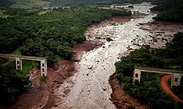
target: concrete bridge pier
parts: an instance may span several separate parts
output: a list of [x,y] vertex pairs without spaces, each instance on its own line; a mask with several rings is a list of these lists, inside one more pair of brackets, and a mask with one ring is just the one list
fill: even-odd
[[22,70],[22,60],[18,57],[16,57],[16,70]]
[[171,86],[179,86],[180,84],[181,78],[181,74],[177,73],[173,73],[175,74],[172,74],[171,82]]
[[16,70],[22,70],[22,63],[23,65],[22,60],[24,60],[39,61],[41,65],[40,64],[41,70],[40,68],[41,72],[41,76],[42,76],[46,77],[47,75],[47,62],[46,58],[42,57],[27,56],[23,56],[8,54],[0,54],[0,57],[7,58],[11,58],[16,59]]
[[134,69],[133,76],[133,81],[134,83],[137,79],[138,80],[140,84],[141,72],[141,70],[139,69]]
[[42,76],[46,77],[47,75],[47,61],[46,60],[42,60],[40,61],[41,71],[41,76]]

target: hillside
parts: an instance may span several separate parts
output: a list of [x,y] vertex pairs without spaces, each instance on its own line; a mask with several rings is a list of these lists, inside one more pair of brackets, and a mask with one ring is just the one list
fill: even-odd
[[[159,84],[160,83],[160,79],[163,75],[155,74],[151,74],[143,73],[141,76],[141,83],[135,82],[135,84],[132,83],[133,70],[135,65],[142,66],[150,67],[163,68],[170,69],[183,70],[183,56],[182,58],[183,52],[182,53],[183,45],[182,43],[183,39],[183,33],[177,33],[174,37],[174,38],[170,44],[167,44],[166,49],[151,49],[148,47],[142,47],[141,49],[131,52],[130,55],[121,58],[121,61],[120,61],[115,64],[116,66],[116,77],[117,79],[120,83],[125,91],[131,96],[140,100],[142,102],[140,103],[145,103],[149,104],[152,108],[153,109],[182,109],[182,103],[178,103],[176,102],[169,96],[164,92],[160,91],[162,90]],[[182,98],[183,94],[182,92],[183,88],[183,83],[181,80],[181,85],[176,87],[173,87],[173,91],[180,97]]]
[[[18,52],[23,55],[33,56],[37,56],[46,57],[48,62],[48,66],[52,66],[60,60],[65,59],[70,59],[73,57],[74,53],[71,48],[71,47],[86,40],[84,33],[87,27],[92,24],[97,23],[113,16],[130,16],[132,12],[128,12],[122,9],[102,9],[98,8],[86,7],[82,5],[71,7],[67,9],[58,9],[42,11],[36,11],[30,12],[26,10],[22,9],[4,9],[3,13],[12,17],[0,18],[0,53],[12,53],[13,51],[18,49]],[[14,70],[15,66],[13,61],[11,66],[5,66],[5,68],[0,66],[0,93],[1,91],[0,106],[1,104],[5,105],[14,102],[19,94],[27,90],[29,86],[28,87],[29,82],[27,78],[23,77],[17,77],[17,71],[22,76],[23,72]],[[29,68],[28,71],[31,67],[31,63],[26,65],[27,62],[22,62],[24,63],[23,67]],[[8,60],[0,58],[0,63],[2,64]],[[13,75],[6,75],[10,73]],[[16,83],[18,84],[11,84]]]
[[29,8],[33,9],[42,8],[47,8],[51,6],[51,7],[58,6],[68,6],[83,3],[81,4],[92,5],[101,5],[99,6],[115,4],[132,3],[136,3],[143,2],[148,1],[146,2],[153,1],[155,0],[0,0],[0,7],[5,7],[18,8],[31,9]]
[[0,7],[8,7],[14,3],[9,0],[0,0]]
[[113,16],[128,16],[132,14],[123,10],[118,9],[105,9],[93,8],[89,8],[83,6],[73,7],[68,9],[64,9],[50,10],[38,12],[27,12],[29,11],[19,9],[15,10],[6,10],[5,13],[15,17],[3,18],[0,19],[0,53],[10,53],[21,46],[23,47],[20,50],[23,55],[47,57],[49,65],[51,65],[60,59],[71,59],[73,53],[70,47],[76,44],[84,41],[85,39],[84,33],[88,25],[99,22],[105,19],[109,18]]
[[89,5],[105,5],[116,4],[131,3],[137,3],[147,1],[153,1],[151,0],[55,0],[51,3],[53,7],[54,6],[60,6],[71,5],[75,4],[82,3]]
[[176,22],[183,22],[183,7],[182,3],[183,5],[183,0],[160,0],[157,4],[157,6],[151,9],[154,11],[160,11],[160,14],[156,15],[158,16],[153,19],[163,21]]

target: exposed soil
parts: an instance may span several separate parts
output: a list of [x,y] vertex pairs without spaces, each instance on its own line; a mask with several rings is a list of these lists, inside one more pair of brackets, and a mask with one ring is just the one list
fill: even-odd
[[175,22],[167,22],[159,21],[156,21],[152,22],[146,25],[149,25],[152,31],[155,30],[168,31],[173,32],[174,31],[178,32],[183,30],[183,23]]
[[[56,107],[55,102],[55,101],[57,98],[58,97],[54,94],[54,90],[59,87],[59,85],[63,83],[64,81],[65,80],[70,77],[77,71],[75,66],[75,62],[79,61],[80,57],[84,51],[88,51],[93,49],[99,46],[101,44],[97,42],[92,42],[86,41],[73,47],[73,51],[76,52],[76,53],[72,60],[63,60],[58,63],[54,68],[48,68],[46,83],[40,84],[38,77],[40,76],[40,72],[39,68],[33,68],[29,71],[27,75],[31,77],[30,78],[32,81],[32,86],[29,91],[26,92],[18,97],[18,99],[14,105],[10,107],[0,107],[3,109],[49,109],[52,107]],[[66,90],[64,93],[68,93]]]
[[173,93],[168,86],[168,84],[167,84],[169,79],[171,79],[172,75],[164,75],[161,79],[160,83],[162,88],[164,92],[168,93],[175,101],[179,102],[183,102],[183,100],[182,100]]
[[75,45],[72,49],[74,53],[75,51],[75,54],[72,60],[76,62],[80,61],[80,59],[83,53],[94,49],[94,48],[98,47],[102,45],[102,42],[98,41],[84,41],[83,43]]
[[[63,95],[62,93],[64,89],[63,87],[70,87],[70,91],[67,96],[63,97],[64,102],[58,102],[58,107],[55,109],[79,109],[83,108],[92,109],[116,109],[116,108],[110,99],[110,95],[112,91],[108,81],[109,80],[109,76],[115,72],[115,65],[114,67],[115,62],[119,60],[119,57],[124,56],[131,50],[133,50],[151,41],[151,37],[149,37],[150,32],[148,31],[142,30],[138,24],[147,23],[152,21],[152,17],[156,15],[152,14],[132,19],[128,18],[124,20],[130,22],[123,22],[117,23],[119,22],[108,23],[111,21],[106,21],[102,24],[98,26],[97,25],[93,25],[89,27],[85,34],[87,40],[98,40],[103,42],[102,46],[89,52],[83,54],[82,58],[78,64],[78,73],[71,79],[74,83],[71,87],[67,82],[63,84],[60,88],[61,89],[59,93]],[[157,43],[158,46],[161,42],[161,41]],[[110,37],[110,41],[106,40]],[[146,9],[148,10],[149,6],[148,5]],[[118,19],[122,22],[123,20]],[[133,44],[137,43],[138,45]],[[132,101],[127,101],[130,102]]]
[[[127,107],[128,105],[132,105],[135,106],[136,109],[147,109],[151,108],[147,105],[141,104],[139,100],[135,99],[127,94],[122,88],[118,81],[114,78],[114,75],[116,74],[112,74],[109,80],[111,87],[113,91],[111,95],[111,101],[115,104],[118,109],[123,109]],[[152,23],[140,24],[142,29],[147,30],[151,32],[155,32],[159,34],[156,35],[152,37],[156,39],[158,39],[157,38],[161,32],[164,33],[167,31],[169,31],[173,33],[180,32],[178,31],[183,31],[183,24],[181,23],[164,22],[160,21],[153,21]],[[167,84],[167,82],[171,77],[171,75],[165,75],[161,80],[161,85],[164,91],[172,96],[175,100],[179,102],[183,102],[181,99],[180,99],[174,94],[172,92],[169,88]],[[166,38],[167,42],[170,42],[173,38],[172,36]],[[151,47],[157,48],[153,43]]]
[[[55,93],[55,89],[58,89],[60,85],[64,83],[65,80],[74,75],[77,71],[77,69],[75,63],[79,62],[84,52],[92,50],[95,48],[99,47],[103,42],[91,40],[90,40],[77,45],[73,47],[73,51],[76,52],[76,53],[72,60],[63,60],[58,63],[54,68],[48,68],[48,73],[46,83],[40,84],[38,77],[40,74],[40,72],[38,68],[33,68],[33,69],[29,71],[28,75],[32,75],[31,77],[32,81],[32,85],[31,89],[27,92],[19,96],[19,97],[16,103],[11,107],[5,108],[8,109],[41,109],[41,108],[45,109],[49,109],[53,107],[58,107],[58,106],[57,102],[61,100]],[[111,100],[119,109],[127,107],[129,105],[133,105],[138,109],[146,109],[150,108],[146,105],[143,105],[137,100],[127,95],[123,89],[122,89],[117,81],[112,76],[110,80],[110,82],[113,92],[111,95]],[[132,18],[130,17],[114,17],[114,18],[101,22],[100,24],[92,25],[88,28],[93,29],[111,24],[109,25],[116,25],[116,23],[120,24],[130,20]],[[161,26],[161,22],[154,22],[146,25],[147,24],[142,24],[142,28],[146,29],[147,30],[152,31],[154,30],[150,28],[154,28],[155,31],[157,27],[161,29],[167,29],[171,30],[170,25],[166,26],[168,25],[164,23],[162,28]],[[62,96],[66,96],[70,91],[70,89],[67,89],[63,91],[64,95]],[[177,29],[182,28],[181,25],[177,27],[176,25],[172,28]],[[104,93],[106,89],[102,89],[105,90]]]
[[[101,45],[103,43],[99,41],[93,41],[89,40],[91,41],[84,41],[84,42],[73,47],[73,51],[77,54],[75,54],[72,60],[63,60],[58,63],[54,68],[48,68],[47,78],[46,83],[44,83],[40,85],[38,78],[40,76],[40,72],[39,68],[33,68],[28,72],[28,76],[30,76],[32,81],[32,86],[29,91],[26,92],[18,97],[18,99],[14,105],[10,107],[6,107],[3,109],[38,109],[42,108],[45,109],[49,109],[52,107],[57,107],[56,101],[61,99],[57,97],[58,96],[54,94],[54,90],[59,87],[59,85],[63,83],[66,79],[74,75],[75,72],[77,72],[76,65],[75,67],[75,62],[79,62],[81,57],[83,53],[91,50]],[[101,24],[91,25],[94,26],[104,26],[110,24],[112,25],[115,22],[121,23],[122,22],[128,21],[132,18],[130,17],[115,17],[111,19],[110,19],[100,23]],[[64,93],[66,94],[70,92],[70,90],[65,90]]]
[[119,83],[115,78],[115,74],[114,74],[110,76],[110,78],[109,82],[113,91],[113,93],[111,95],[111,101],[116,105],[117,109],[126,109],[127,106],[131,105],[135,106],[136,109],[150,109],[150,107],[149,106],[145,104],[140,104],[142,103],[138,100],[130,96],[124,91]]
[[114,25],[118,23],[123,23],[128,21],[133,18],[139,18],[136,16],[122,16],[124,17],[118,16],[114,16],[116,17],[113,17],[109,19],[103,21],[99,23],[90,25],[88,28],[89,30],[101,27],[104,27],[108,25]]

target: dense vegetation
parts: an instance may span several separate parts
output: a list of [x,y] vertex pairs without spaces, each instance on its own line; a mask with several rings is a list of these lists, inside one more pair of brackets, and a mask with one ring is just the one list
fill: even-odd
[[9,0],[0,0],[0,7],[8,7],[13,4],[13,2]]
[[148,2],[152,1],[156,1],[154,0],[0,0],[0,7],[6,7],[19,8],[30,9],[47,8],[51,6],[52,7],[58,6],[61,7],[65,6],[69,6],[82,3],[82,4],[89,5],[105,6],[108,5],[115,4],[132,3],[138,3],[146,1]]
[[7,7],[16,8],[33,9],[37,9],[40,8],[49,7],[49,6],[51,2],[48,2],[44,0],[0,0],[0,8],[9,8]]
[[[147,103],[151,105],[154,109],[158,108],[159,109],[181,109],[183,105],[181,103],[177,103],[173,101],[173,99],[166,94],[162,92],[160,85],[159,87],[159,82],[160,78],[162,75],[153,74],[149,74],[143,73],[141,78],[141,82],[140,83],[132,84],[132,80],[134,65],[141,66],[149,67],[164,68],[170,69],[183,70],[183,42],[182,44],[183,38],[183,33],[179,33],[177,34],[176,34],[172,42],[173,43],[167,44],[167,45],[166,49],[151,49],[147,46],[135,51],[131,52],[129,56],[123,57],[122,56],[121,61],[120,61],[115,64],[116,66],[116,77],[122,85],[125,90],[131,95],[136,98],[137,98],[143,102],[141,103]],[[174,90],[178,92],[179,96],[182,96],[183,94],[180,90],[182,90],[182,88],[183,84],[181,82],[181,86],[175,87],[174,86]]]
[[130,3],[138,3],[146,1],[148,2],[151,1],[155,1],[153,0],[46,0],[52,2],[51,5],[54,6],[69,6],[74,4],[83,3],[87,5],[98,5],[100,6],[104,5],[104,6],[113,4],[117,4]]
[[15,17],[3,18],[0,19],[0,53],[9,53],[21,46],[20,50],[22,55],[36,56],[47,57],[48,59],[48,64],[50,65],[56,62],[60,59],[70,59],[73,55],[71,48],[75,44],[83,42],[85,39],[84,33],[88,25],[99,22],[103,20],[112,16],[127,16],[131,15],[131,12],[127,12],[123,10],[117,9],[107,9],[91,8],[83,6],[74,6],[67,9],[58,9],[50,10],[39,12],[26,12],[26,10],[19,9],[6,11],[6,13],[10,14]]
[[157,5],[157,6],[151,9],[154,11],[161,11],[161,13],[157,15],[158,16],[153,19],[157,20],[166,21],[179,22],[183,22],[183,13],[182,15],[183,11],[183,7],[182,3],[183,5],[183,0],[160,0]]
[[9,105],[13,103],[16,99],[19,94],[28,90],[29,88],[30,81],[29,80],[27,77],[22,77],[16,76],[16,73],[14,73],[19,71],[12,70],[15,68],[10,68],[15,66],[10,66],[10,65],[5,68],[0,67],[0,105]]
[[[4,14],[11,16],[7,18],[0,18],[0,53],[10,53],[19,47],[18,51],[23,55],[38,56],[47,57],[49,66],[61,59],[70,59],[74,54],[71,48],[75,44],[83,42],[85,39],[84,33],[88,25],[99,22],[107,18],[114,16],[120,16],[127,15],[127,16],[131,15],[131,12],[126,12],[125,10],[115,9],[109,9],[89,8],[81,5],[79,6],[75,6],[65,9],[58,9],[42,11],[36,12],[38,11],[32,11],[30,12],[26,10],[22,9],[9,9],[3,10]],[[23,71],[17,71],[13,70],[16,66],[10,67],[6,66],[6,68],[0,68],[0,104],[9,104],[13,103],[18,95],[28,89],[29,80],[25,77],[26,73],[34,63],[23,61],[24,64]],[[0,63],[2,64],[8,60],[0,57]]]

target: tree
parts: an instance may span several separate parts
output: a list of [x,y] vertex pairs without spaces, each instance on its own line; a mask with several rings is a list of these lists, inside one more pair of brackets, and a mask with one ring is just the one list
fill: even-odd
[[40,82],[40,91],[42,87],[42,85],[45,81],[46,83],[46,78],[43,76],[39,76],[38,79]]

